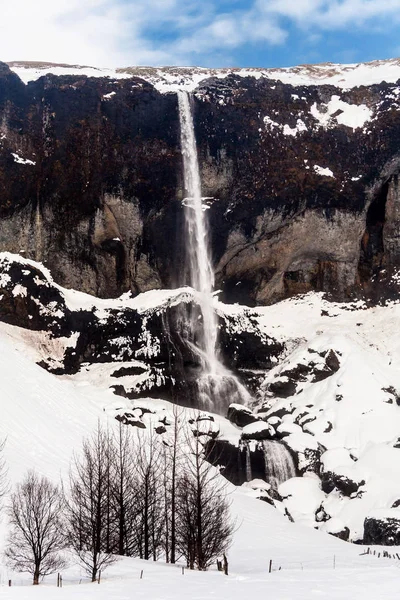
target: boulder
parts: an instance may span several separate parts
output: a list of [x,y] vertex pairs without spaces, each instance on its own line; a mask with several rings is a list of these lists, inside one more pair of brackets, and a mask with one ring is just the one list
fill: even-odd
[[275,435],[275,431],[273,427],[267,423],[263,421],[258,421],[251,423],[243,428],[241,438],[243,440],[269,440],[273,439]]
[[396,508],[393,509],[379,509],[374,511],[367,516],[364,522],[364,536],[363,540],[364,544],[391,546],[400,546],[400,510]]
[[242,428],[246,426],[260,420],[249,408],[242,405],[236,404],[230,404],[227,415],[228,420],[235,425]]
[[268,391],[274,395],[280,398],[286,398],[292,396],[296,393],[297,386],[295,382],[290,380],[287,378],[285,379],[281,379],[271,382],[268,387]]
[[336,488],[346,496],[350,497],[358,492],[361,486],[365,485],[365,479],[360,479],[356,480],[356,479],[349,476],[341,473],[337,473],[330,471],[323,471],[321,475],[322,488],[324,492],[328,494]]

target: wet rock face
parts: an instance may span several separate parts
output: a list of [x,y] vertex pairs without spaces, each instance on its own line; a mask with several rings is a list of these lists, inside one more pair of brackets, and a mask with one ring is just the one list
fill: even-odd
[[[393,102],[395,84],[382,84],[344,92],[331,86],[294,87],[269,80],[230,76],[225,79],[206,79],[194,95],[195,125],[204,195],[211,197],[209,215],[217,286],[223,290],[224,300],[259,305],[311,290],[324,290],[343,300],[362,290],[379,296],[380,270],[398,267],[400,254],[399,230],[400,200],[397,179],[400,161],[396,158],[400,141],[400,114]],[[104,297],[174,286],[183,281],[185,249],[182,201],[183,196],[177,95],[159,93],[152,85],[136,77],[122,80],[47,75],[25,86],[7,66],[0,63],[0,250],[9,250],[46,263],[59,283]],[[346,105],[360,105],[366,121],[354,125],[346,119]],[[333,113],[328,107],[336,96],[345,104]]]
[[175,223],[174,205],[178,193],[181,164],[178,142],[179,123],[175,96],[158,94],[151,85],[135,78],[114,82],[108,80],[69,76],[59,77],[48,75],[26,86],[17,77],[3,66],[0,77],[0,214],[2,221],[0,232],[0,250],[9,250],[46,263],[58,281],[64,285],[102,296],[116,296],[129,289],[137,292],[159,287],[167,270],[172,279],[180,269],[177,252],[173,252],[175,236],[168,235],[168,253],[163,248],[165,228],[156,225],[166,206],[172,205],[168,220]]

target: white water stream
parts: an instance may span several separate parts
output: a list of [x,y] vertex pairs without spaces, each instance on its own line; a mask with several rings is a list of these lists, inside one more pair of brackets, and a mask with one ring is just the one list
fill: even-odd
[[209,250],[207,223],[201,192],[201,185],[195,136],[189,96],[186,92],[180,91],[178,95],[181,131],[181,148],[184,166],[184,184],[188,197],[184,199],[186,228],[187,254],[189,262],[190,284],[196,291],[203,318],[203,332],[200,349],[202,353],[203,370],[211,374],[217,374],[220,365],[216,355],[217,333],[217,321],[213,306],[213,297],[214,277]]
[[[201,408],[223,413],[232,402],[245,403],[250,397],[247,391],[232,373],[222,365],[218,358],[217,350],[218,332],[218,322],[213,303],[214,275],[209,247],[207,214],[206,207],[203,203],[196,142],[189,93],[179,90],[178,98],[181,132],[181,147],[184,170],[184,185],[187,196],[184,200],[186,228],[186,247],[190,277],[190,284],[196,292],[202,316],[202,326],[195,345],[193,339],[189,340],[201,362],[201,372],[197,383]],[[195,311],[192,317],[193,321],[189,324],[192,334],[200,329]]]
[[266,439],[263,443],[265,466],[265,477],[267,482],[270,483],[273,488],[277,489],[280,484],[296,476],[296,470],[293,458],[286,446],[278,441],[268,441]]
[[257,443],[257,450],[262,451],[264,465],[263,474],[259,470],[261,465],[257,462],[256,472],[253,472],[252,463],[252,456],[249,444],[246,440],[241,448],[245,453],[245,471],[246,481],[249,482],[253,479],[262,476],[276,491],[280,484],[296,476],[296,468],[293,457],[289,450],[282,442],[275,440],[265,440]]

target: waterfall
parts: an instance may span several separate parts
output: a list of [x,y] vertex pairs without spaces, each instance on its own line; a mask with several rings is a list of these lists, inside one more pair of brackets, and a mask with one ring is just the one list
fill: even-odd
[[[200,408],[223,413],[232,402],[245,403],[251,397],[233,374],[220,363],[217,353],[218,324],[213,305],[214,274],[210,255],[206,209],[203,201],[195,135],[189,95],[184,91],[178,91],[178,99],[181,133],[181,147],[184,171],[184,183],[186,196],[183,202],[185,212],[187,261],[190,279],[189,283],[194,288],[202,316],[201,332],[195,311],[184,317],[191,321],[188,328],[191,336],[187,341],[198,356],[201,364],[201,373],[197,383]],[[196,331],[196,344],[194,341]]]
[[39,262],[42,261],[42,218],[40,208],[40,203],[38,198],[37,200],[35,215],[35,227],[34,231],[35,241],[35,260]]
[[251,456],[250,448],[248,443],[245,444],[245,448],[246,458],[245,456],[246,462],[245,464],[246,468],[246,481],[249,482],[253,479],[252,475]]
[[291,454],[284,444],[278,441],[273,441],[263,440],[262,445],[264,454],[265,468],[265,479],[273,488],[277,489],[280,484],[291,478],[296,476],[296,469],[293,458]]
[[189,263],[190,285],[198,292],[197,296],[201,309],[203,321],[203,327],[201,343],[202,359],[204,370],[211,374],[217,374],[219,362],[216,355],[217,333],[217,322],[213,308],[212,294],[214,285],[214,276],[209,251],[207,222],[201,192],[201,185],[194,128],[189,97],[186,92],[180,91],[178,95],[181,129],[181,145],[184,167],[184,183],[187,196],[184,201],[187,242],[187,254]]

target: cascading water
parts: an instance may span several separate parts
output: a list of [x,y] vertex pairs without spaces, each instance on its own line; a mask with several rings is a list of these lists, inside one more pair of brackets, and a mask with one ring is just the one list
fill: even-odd
[[178,95],[181,130],[181,148],[184,166],[184,184],[188,197],[184,200],[187,237],[187,253],[189,264],[190,284],[197,292],[203,320],[203,334],[200,343],[201,356],[203,364],[203,370],[211,374],[217,373],[219,364],[216,354],[217,332],[217,322],[213,306],[212,295],[214,284],[214,276],[209,253],[207,222],[204,214],[205,208],[203,204],[195,135],[189,97],[186,92],[180,91]]
[[296,469],[293,458],[286,446],[278,441],[272,441],[264,440],[262,444],[263,444],[265,467],[265,479],[273,488],[277,489],[280,484],[291,478],[296,476]]
[[245,467],[246,481],[249,482],[252,480],[252,475],[251,456],[250,449],[248,443],[245,446]]
[[218,359],[217,350],[218,324],[213,305],[214,274],[209,249],[206,207],[203,203],[196,142],[189,94],[184,91],[178,91],[178,98],[181,132],[181,146],[184,170],[184,185],[187,196],[183,201],[185,213],[188,268],[190,279],[189,284],[195,289],[202,316],[202,325],[199,332],[199,323],[194,311],[190,317],[189,330],[190,334],[188,341],[199,358],[201,365],[201,371],[197,382],[199,401],[201,408],[223,413],[231,402],[244,403],[251,397],[233,374],[224,367]]

